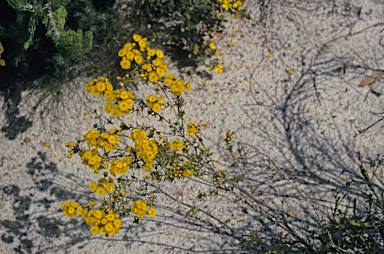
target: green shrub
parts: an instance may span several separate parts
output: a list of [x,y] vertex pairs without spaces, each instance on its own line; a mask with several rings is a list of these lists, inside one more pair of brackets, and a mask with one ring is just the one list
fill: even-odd
[[70,3],[70,0],[53,0],[47,1],[7,0],[8,4],[16,11],[16,22],[1,24],[2,28],[0,35],[0,40],[4,40],[8,41],[8,47],[10,52],[8,56],[8,61],[16,67],[22,62],[27,69],[33,61],[32,54],[40,54],[50,62],[57,66],[68,66],[77,56],[85,54],[91,49],[93,36],[90,31],[84,32],[80,29],[76,31],[65,27],[65,23],[68,18],[66,6]]

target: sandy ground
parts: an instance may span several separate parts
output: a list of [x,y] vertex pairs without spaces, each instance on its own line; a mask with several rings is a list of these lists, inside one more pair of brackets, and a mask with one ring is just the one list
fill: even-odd
[[[283,211],[295,225],[307,224],[313,228],[319,223],[309,202],[317,209],[325,210],[335,201],[330,190],[336,186],[342,187],[352,178],[361,179],[355,151],[361,151],[364,158],[373,157],[382,152],[383,132],[379,123],[361,135],[354,136],[381,118],[368,112],[384,112],[383,98],[371,92],[382,93],[384,89],[381,79],[364,87],[357,87],[363,79],[383,69],[383,51],[384,1],[309,1],[299,4],[294,1],[271,1],[265,12],[266,26],[254,20],[229,19],[224,34],[214,38],[218,51],[224,52],[218,57],[224,68],[223,73],[207,72],[207,75],[190,75],[184,71],[179,72],[171,61],[170,73],[178,74],[193,85],[186,97],[186,120],[208,122],[207,128],[203,132],[205,143],[218,163],[217,167],[231,175],[244,174],[248,184],[257,188],[257,194],[270,205]],[[0,183],[1,189],[0,204],[0,253],[245,253],[238,240],[219,231],[217,222],[201,213],[194,217],[187,216],[187,208],[173,209],[178,207],[164,196],[158,195],[158,214],[153,218],[146,217],[137,225],[132,223],[133,218],[124,218],[121,233],[108,238],[92,236],[87,225],[79,219],[65,218],[60,209],[61,203],[66,200],[85,202],[98,199],[87,187],[89,181],[97,179],[76,157],[68,161],[64,142],[74,141],[93,126],[93,117],[84,118],[84,114],[92,115],[93,109],[101,109],[104,100],[84,94],[87,81],[79,78],[76,90],[68,91],[66,100],[67,110],[55,116],[40,113],[24,127],[19,124],[35,100],[24,96],[18,115],[10,123],[3,113],[0,121],[3,125],[0,134]],[[274,227],[240,200],[231,195],[205,202],[202,208],[224,221],[238,234],[257,233],[272,236],[283,230]],[[179,200],[192,203],[197,190],[208,190],[210,183],[188,179],[174,184],[160,184],[165,191]],[[228,129],[236,132],[234,143],[235,153],[243,158],[237,168],[225,148],[223,137]],[[153,125],[163,130],[164,126],[140,115],[129,115],[124,120]],[[257,1],[251,0],[245,6],[253,18],[260,16]],[[142,86],[132,92],[139,98],[149,95],[153,89]],[[382,189],[383,172],[380,168],[374,181],[378,189]],[[263,251],[277,249],[267,243]],[[315,241],[313,235],[302,235],[310,241]],[[200,66],[195,72],[202,73],[207,69]],[[266,157],[274,161],[276,167],[266,162]]]

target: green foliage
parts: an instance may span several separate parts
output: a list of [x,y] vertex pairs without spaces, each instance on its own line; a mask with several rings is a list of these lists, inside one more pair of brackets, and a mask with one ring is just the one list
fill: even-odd
[[[13,40],[13,47],[8,47],[12,53],[10,54],[9,59],[16,67],[23,61],[25,65],[29,65],[27,54],[34,50],[40,50],[40,54],[50,55],[47,60],[57,65],[67,65],[78,56],[89,52],[91,48],[93,35],[89,31],[84,34],[80,29],[76,32],[65,27],[67,15],[66,5],[70,4],[70,0],[53,0],[43,1],[13,0],[7,0],[9,5],[16,11],[16,23],[4,24],[0,33],[0,41],[9,38]],[[55,48],[48,48],[48,52],[44,52],[44,38],[37,32],[42,29],[46,29],[45,36],[53,40]],[[60,58],[64,59],[61,62],[56,60]]]
[[[179,57],[183,61],[194,61],[205,65],[205,59],[214,55],[216,49],[211,49],[209,46],[208,36],[213,39],[212,33],[221,33],[225,27],[223,23],[225,20],[222,13],[227,11],[223,8],[224,4],[217,0],[196,0],[198,1],[182,0],[177,1],[171,0],[145,0],[143,1],[129,1],[128,6],[129,12],[128,19],[132,26],[137,29],[135,32],[152,39],[152,41],[157,40],[157,44],[169,50],[173,55],[180,54]],[[240,16],[250,18],[245,9],[240,11],[240,7],[232,8],[227,9],[234,17]],[[242,0],[235,4],[242,3],[246,1]],[[229,2],[236,3],[236,1],[230,1]]]
[[93,34],[89,31],[87,31],[84,35],[81,29],[80,28],[77,32],[70,30],[61,33],[60,37],[56,37],[54,38],[54,42],[57,48],[61,49],[63,52],[67,50],[70,55],[78,56],[89,52],[92,46],[92,44]]

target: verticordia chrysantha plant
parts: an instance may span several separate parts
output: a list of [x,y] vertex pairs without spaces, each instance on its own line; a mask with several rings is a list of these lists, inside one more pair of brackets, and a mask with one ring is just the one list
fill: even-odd
[[[190,81],[186,85],[182,79],[176,80],[174,74],[164,75],[169,70],[163,62],[164,55],[162,51],[150,48],[146,38],[133,34],[134,42],[125,44],[118,54],[121,58],[120,67],[127,71],[133,71],[136,75],[130,79],[128,74],[124,77],[117,77],[122,89],[114,89],[108,78],[100,77],[91,81],[86,88],[88,93],[98,96],[102,95],[107,100],[104,107],[105,112],[111,115],[104,123],[111,124],[115,117],[122,121],[118,129],[107,129],[104,124],[94,125],[94,129],[89,131],[79,141],[66,143],[70,151],[69,158],[78,153],[84,165],[88,166],[96,175],[101,174],[101,178],[96,181],[89,183],[89,189],[105,199],[101,201],[94,201],[85,205],[81,205],[73,201],[65,202],[61,205],[65,215],[71,218],[81,215],[85,222],[90,225],[92,234],[112,235],[118,233],[122,226],[121,219],[134,213],[136,223],[147,214],[151,217],[155,216],[156,212],[154,205],[156,196],[148,189],[148,180],[157,181],[167,181],[171,182],[188,177],[201,177],[210,174],[216,190],[208,193],[199,192],[198,199],[202,200],[208,196],[217,196],[217,190],[223,188],[225,173],[215,172],[210,164],[209,154],[205,147],[199,134],[202,128],[206,123],[191,122],[185,125],[183,117],[185,113],[182,109],[184,102],[182,93],[190,90]],[[169,136],[169,140],[154,128],[141,125],[134,126],[121,120],[120,116],[129,114],[133,112],[144,112],[144,110],[159,121],[164,121],[169,124],[171,132],[162,134]],[[145,100],[136,98],[133,93],[125,89],[127,82],[141,81],[147,85],[154,84],[157,95],[161,90],[167,99],[153,95],[148,96]],[[177,119],[173,122],[164,118],[159,112],[170,107],[174,112]],[[148,174],[142,179],[136,178],[130,171],[144,169]],[[227,147],[234,134],[228,132],[226,136]],[[101,117],[95,110],[96,118],[103,122]],[[208,164],[210,171],[203,171]],[[195,206],[192,211],[197,211]],[[133,145],[127,145],[131,141]]]

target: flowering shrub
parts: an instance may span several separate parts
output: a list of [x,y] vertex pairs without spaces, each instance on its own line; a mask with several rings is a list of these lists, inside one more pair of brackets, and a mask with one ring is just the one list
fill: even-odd
[[[100,197],[104,197],[104,201],[95,201],[82,206],[73,201],[65,202],[61,206],[65,215],[71,218],[81,215],[84,221],[90,226],[92,234],[112,235],[118,233],[122,226],[120,219],[134,213],[136,223],[147,214],[151,217],[156,216],[155,197],[148,189],[147,179],[155,181],[173,181],[187,177],[199,177],[203,175],[203,166],[209,162],[209,155],[199,134],[206,123],[189,123],[185,127],[182,108],[184,101],[181,95],[190,90],[190,82],[186,83],[180,79],[176,80],[175,75],[171,74],[164,76],[168,69],[163,62],[164,55],[162,51],[150,48],[146,38],[133,34],[134,43],[125,43],[123,48],[119,50],[118,55],[121,59],[121,68],[128,71],[132,69],[135,76],[129,80],[129,73],[124,77],[116,77],[120,82],[122,89],[114,89],[108,78],[100,77],[89,82],[86,88],[87,92],[95,96],[103,96],[106,100],[104,109],[111,117],[107,122],[112,124],[112,119],[118,118],[123,115],[128,115],[131,111],[142,112],[146,109],[149,115],[167,122],[177,139],[169,140],[154,128],[143,126],[134,126],[122,122],[118,129],[108,129],[102,125],[94,125],[95,129],[88,131],[80,141],[65,143],[70,151],[68,155],[69,160],[75,154],[79,155],[83,163],[97,175],[102,173],[102,177],[95,181],[89,183],[88,188]],[[158,93],[159,89],[169,98],[167,103],[164,98],[153,95],[148,96],[145,100],[136,98],[132,92],[124,89],[127,83],[139,80],[147,84],[152,83],[158,87],[154,90]],[[177,108],[176,121],[167,120],[159,114],[166,108]],[[149,174],[142,180],[128,173],[135,169],[143,169]],[[220,186],[222,174],[213,172],[212,178],[216,186]],[[134,142],[133,146],[125,145],[127,140]],[[199,192],[199,199],[205,198],[205,193]],[[228,133],[227,143],[234,137]],[[132,190],[134,183],[138,184],[138,189]],[[136,199],[139,195],[146,199]],[[101,118],[95,111],[97,118]],[[98,209],[93,208],[98,205]]]
[[[201,65],[206,65],[205,59],[214,55],[216,50],[214,43],[209,41],[208,37],[211,38],[213,33],[221,33],[225,27],[222,23],[226,21],[223,16],[223,13],[230,12],[232,18],[236,18],[240,16],[244,18],[250,19],[246,9],[242,9],[245,0],[200,0],[196,1],[182,0],[177,1],[171,0],[149,0],[145,1],[131,1],[127,3],[129,12],[128,17],[128,22],[141,34],[146,37],[152,37],[152,41],[154,41],[165,48],[172,44],[172,50],[182,54],[181,59],[189,59],[197,62]],[[217,59],[213,59],[207,67],[211,66],[213,67],[217,66]]]

